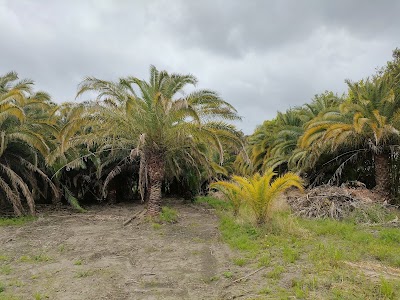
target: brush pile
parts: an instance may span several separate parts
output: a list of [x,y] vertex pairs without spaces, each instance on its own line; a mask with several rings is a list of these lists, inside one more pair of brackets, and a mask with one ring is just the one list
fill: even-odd
[[370,206],[374,202],[367,189],[363,188],[350,188],[325,185],[308,190],[306,194],[288,195],[287,200],[294,214],[308,218],[330,218],[338,220],[344,219],[357,209],[363,210],[363,208]]

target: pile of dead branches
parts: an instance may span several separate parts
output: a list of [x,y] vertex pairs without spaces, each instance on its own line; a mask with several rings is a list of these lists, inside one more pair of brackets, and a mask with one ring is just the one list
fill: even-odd
[[330,218],[340,220],[348,216],[356,209],[365,206],[367,202],[363,199],[357,197],[348,189],[340,187],[323,185],[307,191],[305,195],[288,196],[287,201],[295,215],[310,218]]

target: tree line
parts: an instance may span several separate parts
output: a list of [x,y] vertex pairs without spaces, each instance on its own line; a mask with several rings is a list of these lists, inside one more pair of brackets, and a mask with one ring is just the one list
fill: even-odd
[[123,185],[129,195],[135,192],[141,196],[142,201],[147,201],[147,214],[156,215],[160,212],[162,189],[168,188],[168,184],[175,181],[189,191],[199,189],[198,184],[226,170],[221,166],[226,151],[243,147],[243,136],[229,121],[240,119],[234,107],[210,90],[198,90],[185,94],[184,87],[198,83],[193,75],[171,74],[151,66],[149,81],[134,77],[126,77],[114,82],[90,77],[83,80],[79,86],[77,96],[89,92],[96,93],[96,98],[91,101],[80,103],[64,103],[59,105],[51,101],[50,96],[43,92],[34,92],[32,80],[18,80],[17,73],[11,72],[0,77],[0,128],[1,132],[0,181],[1,206],[11,205],[16,215],[35,214],[35,203],[41,200],[50,201],[58,206],[63,199],[80,210],[79,201],[89,196],[101,202],[105,197],[115,201],[117,185],[116,178],[122,174]]
[[392,60],[370,77],[354,82],[347,79],[348,91],[342,96],[328,91],[315,96],[309,104],[292,108],[259,126],[252,135],[246,137],[231,122],[240,119],[235,108],[213,91],[201,90],[185,93],[187,86],[196,86],[197,80],[193,75],[169,73],[151,66],[149,80],[145,80],[132,76],[121,78],[116,81],[108,81],[92,77],[85,78],[78,87],[77,97],[83,94],[95,95],[94,99],[82,103],[72,102],[56,104],[47,93],[35,91],[33,80],[19,79],[15,71],[0,76],[0,208],[4,210],[10,207],[16,215],[35,214],[37,202],[59,204],[65,201],[82,211],[79,202],[85,199],[116,201],[117,191],[127,197],[138,197],[147,203],[147,214],[156,215],[160,212],[162,192],[186,192],[191,197],[215,179],[229,179],[233,175],[252,176],[257,173],[280,174],[290,172],[300,174],[307,186],[313,186],[325,183],[334,184],[357,180],[376,190],[385,197],[396,199],[399,192],[398,184],[400,161],[399,153],[400,107],[400,50],[395,49]]
[[359,181],[381,193],[383,197],[395,199],[399,193],[399,157],[400,117],[400,50],[393,50],[393,59],[371,76],[357,81],[345,80],[349,90],[341,96],[329,91],[316,95],[311,102],[298,107],[291,108],[284,112],[278,112],[276,118],[263,122],[247,140],[246,151],[236,159],[237,173],[247,175],[257,172],[264,172],[271,168],[279,173],[290,171],[297,172],[306,180],[306,184],[312,186],[323,184],[339,184],[349,181]]

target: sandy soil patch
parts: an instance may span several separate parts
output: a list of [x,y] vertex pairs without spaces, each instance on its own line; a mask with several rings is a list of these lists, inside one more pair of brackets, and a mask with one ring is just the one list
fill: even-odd
[[[133,223],[127,226],[121,224],[142,207],[138,205],[125,205],[109,207],[103,206],[91,207],[88,213],[82,214],[67,212],[51,212],[43,215],[36,221],[21,227],[0,227],[0,254],[3,258],[0,262],[4,272],[0,272],[0,280],[6,287],[5,292],[21,299],[34,299],[36,294],[45,299],[73,300],[80,299],[244,299],[252,295],[251,291],[257,291],[257,280],[253,279],[245,283],[230,284],[236,279],[246,275],[253,270],[249,267],[240,267],[233,264],[232,259],[238,255],[222,242],[217,227],[217,218],[213,212],[206,209],[171,202],[167,203],[179,212],[179,222],[158,227],[147,223],[137,225]],[[256,274],[258,281],[263,281],[260,274]]]

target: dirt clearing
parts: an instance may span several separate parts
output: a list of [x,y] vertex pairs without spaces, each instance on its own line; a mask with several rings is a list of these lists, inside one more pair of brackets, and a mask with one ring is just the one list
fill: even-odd
[[38,220],[19,227],[0,227],[0,282],[4,287],[4,292],[0,294],[0,299],[156,299],[230,299],[248,297],[253,289],[257,292],[257,281],[262,280],[261,275],[255,274],[250,282],[229,285],[236,279],[253,271],[247,267],[239,267],[232,262],[237,254],[221,241],[218,229],[218,219],[212,211],[169,201],[167,204],[179,212],[179,222],[175,224],[161,225],[144,224],[123,226],[124,221],[142,208],[138,205],[108,206],[91,207],[88,213],[53,212],[40,216]]

